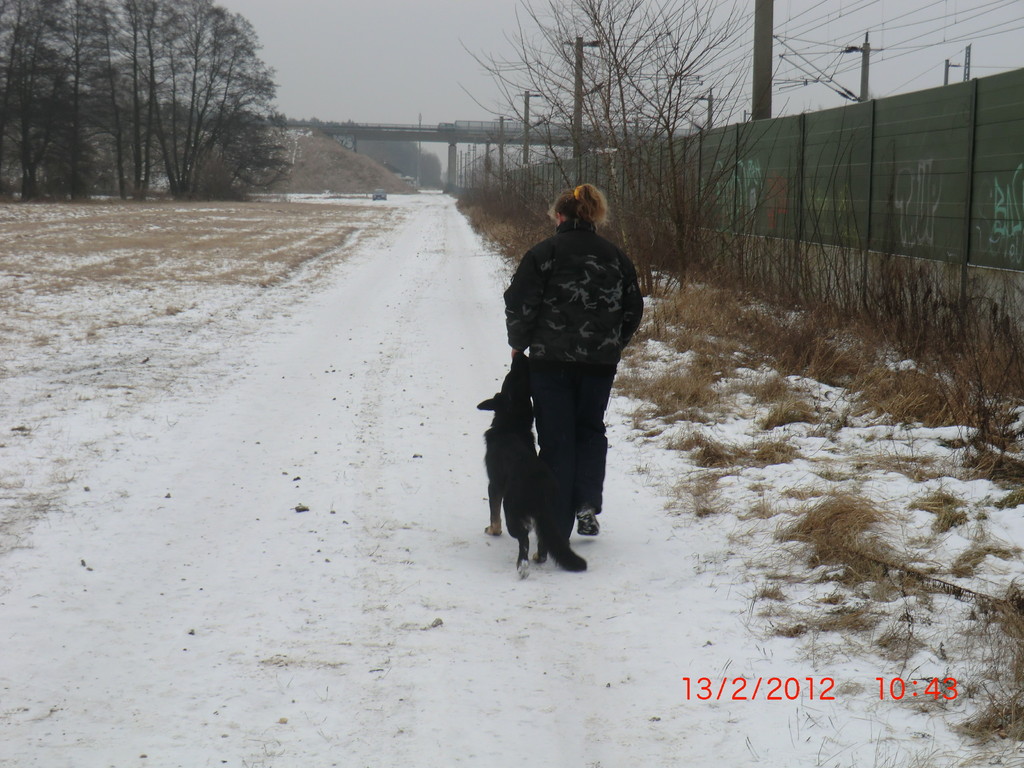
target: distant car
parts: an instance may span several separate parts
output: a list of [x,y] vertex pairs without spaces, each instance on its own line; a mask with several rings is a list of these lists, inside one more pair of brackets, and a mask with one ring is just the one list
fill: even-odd
[[376,189],[372,194],[372,200],[387,200],[387,192],[383,189]]

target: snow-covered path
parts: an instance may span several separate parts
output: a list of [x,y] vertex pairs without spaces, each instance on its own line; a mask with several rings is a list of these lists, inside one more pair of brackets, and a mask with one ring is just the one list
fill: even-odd
[[610,414],[612,450],[602,535],[573,543],[590,564],[586,574],[568,574],[548,563],[522,582],[515,576],[513,540],[488,538],[481,436],[489,417],[474,406],[497,389],[508,361],[499,298],[506,276],[446,197],[425,196],[395,203],[389,225],[362,238],[327,286],[243,344],[244,367],[204,395],[160,400],[158,418],[144,410],[123,428],[131,449],[108,453],[77,477],[66,508],[36,527],[27,545],[0,558],[0,765],[11,768],[405,766],[871,765],[856,754],[886,758],[889,730],[875,718],[844,717],[856,697],[858,710],[871,709],[870,676],[834,701],[687,702],[681,677],[842,675],[844,669],[817,670],[793,660],[784,638],[761,646],[743,631],[752,585],[740,582],[739,553],[729,552],[729,523],[670,518],[644,471],[661,460],[629,440],[625,404],[616,401]]

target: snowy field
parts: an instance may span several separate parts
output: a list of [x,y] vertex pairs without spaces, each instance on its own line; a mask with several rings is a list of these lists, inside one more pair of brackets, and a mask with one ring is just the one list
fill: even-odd
[[[630,766],[902,767],[1024,764],[1017,742],[974,744],[952,730],[972,706],[966,701],[880,700],[877,678],[911,677],[919,667],[888,663],[835,633],[787,638],[770,632],[754,595],[777,556],[769,524],[739,513],[754,484],[799,483],[800,464],[735,478],[737,514],[700,518],[671,510],[670,489],[688,469],[681,454],[635,431],[637,403],[616,397],[610,410],[610,470],[600,537],[573,541],[590,570],[571,575],[548,563],[517,579],[514,541],[488,537],[481,436],[490,418],[474,406],[498,388],[508,361],[500,297],[509,269],[479,241],[448,197],[422,194],[375,203],[359,198],[241,205],[0,206],[0,765],[5,768],[503,766],[617,768]],[[1022,534],[1011,511],[989,515],[988,526],[1010,540]],[[1008,582],[1019,565],[994,562],[990,587]],[[878,493],[912,493],[880,472]],[[987,485],[960,489],[982,500],[994,493]],[[918,449],[934,436],[908,435]]]

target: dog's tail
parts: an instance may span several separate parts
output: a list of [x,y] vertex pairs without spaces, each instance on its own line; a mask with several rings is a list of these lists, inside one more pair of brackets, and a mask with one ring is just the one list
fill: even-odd
[[563,538],[550,514],[539,514],[535,522],[537,527],[539,536],[543,539],[549,553],[561,567],[568,571],[579,572],[587,570],[587,561],[572,550],[567,539]]

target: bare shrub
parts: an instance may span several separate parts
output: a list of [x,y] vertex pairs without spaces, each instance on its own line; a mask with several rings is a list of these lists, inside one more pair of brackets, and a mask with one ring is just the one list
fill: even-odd
[[987,738],[993,736],[1020,741],[1024,739],[1024,594],[1016,584],[1011,584],[1006,593],[1005,600],[979,616],[975,626],[976,643],[981,661],[974,687],[978,689],[978,695],[985,702],[976,714],[960,725],[963,731],[976,738]]
[[791,313],[780,316],[776,307],[763,311],[762,324],[769,331],[770,345],[768,349],[781,371],[810,377],[827,384],[847,387],[864,366],[864,350],[847,337],[847,332],[838,329],[832,330],[831,324],[823,324],[822,313],[810,312]]

